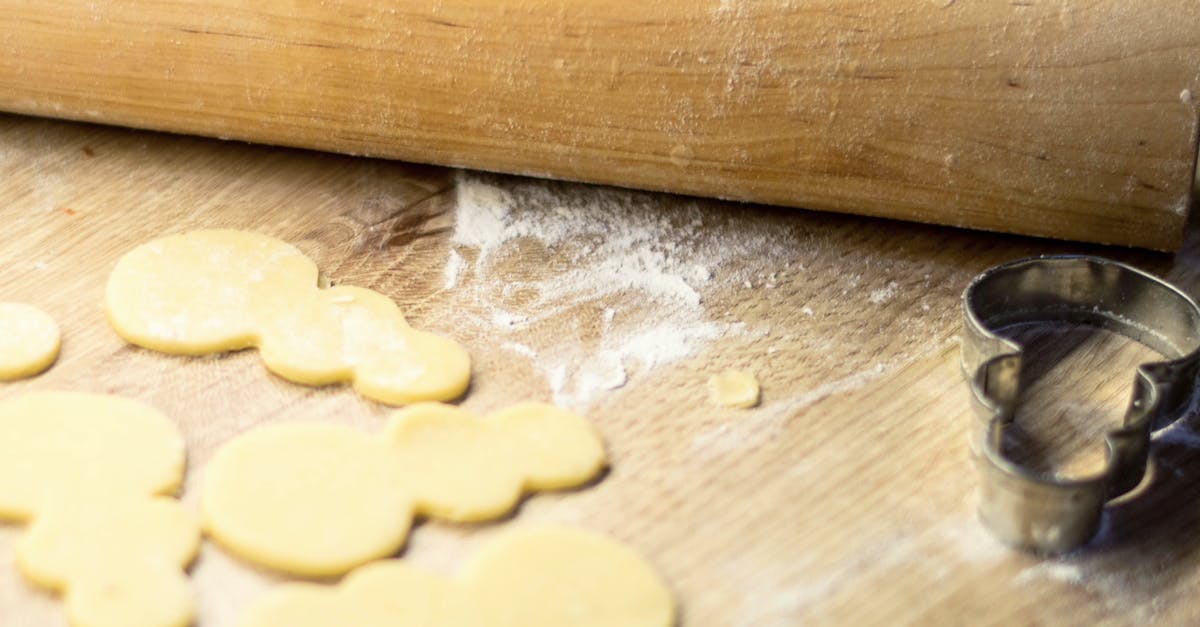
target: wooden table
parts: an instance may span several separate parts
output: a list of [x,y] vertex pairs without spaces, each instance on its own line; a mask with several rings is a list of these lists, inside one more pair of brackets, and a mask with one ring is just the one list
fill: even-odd
[[[1084,552],[1056,559],[1039,559],[998,546],[974,520],[974,472],[965,453],[970,410],[956,360],[960,291],[972,275],[995,262],[1036,253],[1096,251],[1168,275],[1189,290],[1200,286],[1195,236],[1178,257],[893,222],[447,170],[438,168],[0,115],[0,213],[6,226],[1,299],[37,304],[58,319],[65,333],[59,364],[41,377],[0,387],[3,398],[44,388],[107,392],[144,400],[177,420],[190,447],[185,501],[193,506],[206,461],[223,441],[256,425],[299,420],[331,421],[376,430],[388,409],[358,397],[344,386],[310,389],[268,375],[252,351],[199,359],[163,356],[124,344],[107,325],[101,303],[106,276],[120,253],[159,235],[205,227],[250,228],[294,243],[313,256],[332,281],[372,287],[396,299],[415,326],[447,334],[465,344],[475,359],[474,380],[463,406],[482,412],[524,399],[556,400],[591,418],[607,439],[613,470],[586,490],[529,497],[511,519],[488,525],[421,524],[402,557],[449,574],[482,542],[504,526],[552,521],[607,533],[646,554],[678,596],[684,625],[751,627],[804,624],[1195,623],[1200,519],[1200,437],[1185,424],[1157,438],[1158,470],[1144,494],[1111,508],[1100,538]],[[1103,424],[1120,417],[1141,347],[1100,334],[1044,327],[1030,332],[1035,341],[1055,340],[1038,354],[1035,370],[1046,371],[1028,407],[1033,461],[1078,471],[1094,461]],[[207,542],[193,570],[204,626],[233,625],[245,605],[279,577],[248,567]],[[15,571],[11,547],[21,528],[0,526],[0,625],[61,625],[61,608],[51,595],[30,587]],[[704,396],[706,378],[728,366],[753,370],[762,382],[763,404],[754,410],[719,409]]]

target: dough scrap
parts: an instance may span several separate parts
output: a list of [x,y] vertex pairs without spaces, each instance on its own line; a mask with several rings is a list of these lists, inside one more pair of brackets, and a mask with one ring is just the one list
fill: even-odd
[[59,327],[50,316],[38,308],[23,303],[0,302],[0,381],[9,381],[34,376],[49,368],[57,359],[60,349],[61,337]]
[[195,601],[183,569],[195,558],[201,534],[197,522],[172,495],[179,487],[184,471],[184,444],[175,426],[159,412],[139,402],[112,396],[66,392],[40,392],[0,403],[0,518],[30,524],[16,544],[17,566],[26,577],[38,584],[63,593],[68,619],[76,627],[172,627],[190,624],[195,614]]
[[120,336],[136,345],[166,353],[198,355],[257,347],[266,369],[291,381],[315,386],[349,381],[362,396],[393,405],[434,400],[451,400],[465,393],[470,377],[470,358],[459,344],[441,336],[412,329],[391,299],[366,288],[342,286],[319,290],[317,265],[296,248],[282,241],[256,233],[232,230],[200,230],[153,240],[126,253],[117,263],[106,287],[106,305],[109,321]]
[[399,560],[378,561],[355,570],[336,587],[310,583],[288,583],[271,590],[253,604],[239,625],[243,627],[339,627],[346,625],[369,627],[669,627],[675,622],[674,602],[668,590],[646,561],[630,549],[610,539],[588,532],[562,527],[512,529],[504,532],[477,553],[458,577],[448,578],[414,568]]
[[244,559],[279,570],[306,576],[337,576],[369,561],[395,554],[405,541],[414,516],[421,515],[461,522],[495,519],[512,510],[523,493],[579,486],[596,476],[607,464],[602,440],[590,423],[573,413],[543,403],[523,403],[480,417],[457,407],[435,403],[419,403],[393,413],[381,435],[371,435],[346,426],[315,423],[296,423],[258,428],[234,439],[220,448],[205,468],[200,506],[204,529],[219,543]]
[[758,382],[754,375],[743,371],[731,369],[710,377],[708,381],[708,388],[710,400],[714,403],[727,407],[742,408],[751,408],[758,404],[760,397],[760,391]]

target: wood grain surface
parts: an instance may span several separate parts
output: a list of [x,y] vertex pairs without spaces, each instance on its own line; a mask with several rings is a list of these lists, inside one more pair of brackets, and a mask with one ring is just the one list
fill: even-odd
[[[114,393],[151,403],[178,422],[189,446],[189,472],[182,498],[193,508],[206,462],[221,443],[253,426],[292,421],[329,421],[376,431],[387,410],[341,386],[311,389],[268,375],[252,350],[203,359],[171,357],[127,346],[107,326],[101,304],[104,282],[118,255],[155,236],[203,227],[248,228],[292,241],[314,257],[331,281],[375,288],[394,298],[415,325],[463,341],[475,359],[474,381],[462,405],[481,412],[526,399],[555,400],[586,415],[606,437],[613,465],[606,477],[584,490],[530,497],[508,520],[479,526],[425,522],[417,527],[401,557],[440,572],[452,573],[485,540],[504,527],[555,521],[605,533],[640,550],[662,575],[681,603],[681,626],[1081,624],[1191,624],[1200,620],[1194,592],[1200,581],[1199,445],[1193,417],[1156,439],[1157,471],[1144,493],[1110,509],[1101,536],[1083,552],[1042,560],[997,545],[974,520],[974,472],[967,458],[968,395],[958,370],[959,292],[973,274],[994,263],[1029,254],[1084,251],[1108,255],[1169,276],[1191,291],[1200,286],[1197,237],[1173,260],[1165,255],[582,185],[546,182],[309,152],[0,115],[0,218],[5,224],[0,298],[41,306],[60,322],[65,336],[60,362],[40,378],[0,386],[0,398],[51,388]],[[1095,448],[1096,426],[1121,414],[1140,347],[1078,330],[1047,328],[1033,334],[1042,376],[1026,413],[1032,461],[1071,470]],[[241,563],[207,541],[192,571],[205,627],[233,626],[242,609],[279,577]],[[0,526],[0,625],[63,626],[60,604],[18,576],[12,559],[19,526]],[[732,366],[757,372],[764,403],[751,411],[710,405],[703,390],[708,375]]]
[[0,2],[0,110],[517,173],[1054,237],[1175,250],[1179,246],[1196,154],[1200,93],[1200,5],[1193,0],[966,2],[947,0],[700,1],[420,0],[261,1],[219,0],[4,0]]

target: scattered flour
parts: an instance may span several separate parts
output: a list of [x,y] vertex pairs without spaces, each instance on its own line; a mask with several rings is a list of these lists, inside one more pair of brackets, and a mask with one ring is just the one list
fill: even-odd
[[1051,561],[1047,560],[1035,566],[1026,568],[1019,572],[1014,579],[1014,583],[1021,585],[1038,585],[1043,583],[1045,578],[1072,584],[1079,584],[1083,582],[1084,578],[1081,567],[1076,564]]
[[515,342],[506,342],[500,345],[505,349],[527,357],[532,359],[537,357],[537,352],[527,345]]
[[897,295],[899,288],[898,282],[890,281],[885,287],[874,290],[869,294],[869,299],[872,304],[880,305],[888,303]]
[[478,262],[482,263],[502,244],[510,238],[529,234],[529,225],[512,224],[507,218],[513,204],[513,197],[506,190],[487,184],[473,184],[468,175],[459,172],[456,190],[456,220],[453,243],[473,247],[479,251]]
[[1176,214],[1182,216],[1188,216],[1192,202],[1191,197],[1187,194],[1183,194],[1176,202],[1173,209]]
[[458,285],[459,277],[465,264],[463,257],[456,250],[451,250],[444,270],[444,289],[453,289]]
[[494,326],[504,328],[515,328],[523,325],[528,322],[529,318],[528,316],[516,314],[507,311],[499,310],[495,310],[492,316],[492,322]]
[[[788,249],[767,230],[727,229],[693,202],[664,208],[660,196],[611,188],[551,183],[459,172],[456,190],[455,225],[445,269],[445,286],[460,292],[466,309],[483,310],[468,321],[493,334],[521,333],[521,342],[501,343],[541,367],[557,403],[585,408],[596,391],[618,388],[639,372],[686,359],[715,339],[745,331],[743,324],[711,320],[704,309],[702,290],[715,279],[743,280],[729,268],[736,259],[739,269],[747,263],[770,263],[771,252]],[[528,264],[512,263],[523,254],[544,254],[548,263],[530,274]]]

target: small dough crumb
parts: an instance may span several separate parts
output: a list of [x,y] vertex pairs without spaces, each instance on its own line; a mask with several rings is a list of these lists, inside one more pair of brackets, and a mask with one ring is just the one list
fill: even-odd
[[760,394],[759,384],[754,375],[743,371],[731,369],[710,377],[708,381],[708,390],[711,401],[722,406],[740,408],[750,408],[759,404]]
[[394,554],[403,544],[415,515],[459,522],[481,521],[501,517],[514,508],[523,493],[578,487],[593,478],[607,463],[602,439],[587,419],[543,403],[523,403],[481,417],[454,406],[423,402],[393,413],[382,435],[372,435],[344,425],[316,423],[294,423],[258,428],[238,437],[221,447],[206,467],[200,506],[205,529],[221,545],[244,558],[281,571],[308,576],[336,576],[370,561]]
[[401,560],[382,560],[357,569],[336,586],[307,583],[287,583],[268,592],[253,605],[242,621],[242,627],[339,627],[343,625],[384,625],[395,627],[669,627],[675,623],[675,603],[663,582],[641,556],[619,543],[599,535],[566,527],[508,529],[481,549],[457,577],[449,578],[413,567]]
[[26,304],[5,302],[0,302],[0,381],[9,381],[34,376],[49,368],[57,358],[60,350],[60,329],[51,317],[40,309]]

